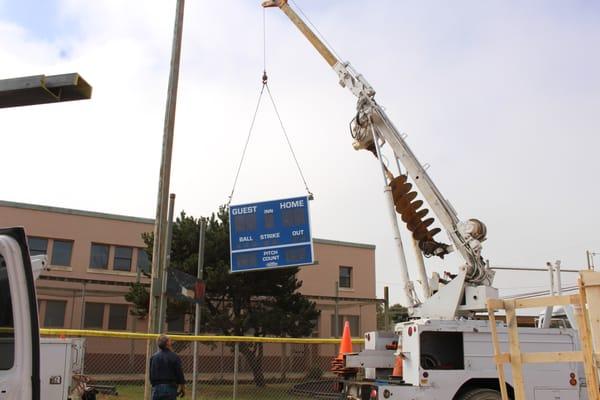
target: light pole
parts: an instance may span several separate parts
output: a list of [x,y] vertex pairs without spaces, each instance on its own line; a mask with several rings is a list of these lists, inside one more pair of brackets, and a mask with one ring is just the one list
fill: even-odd
[[[165,259],[168,235],[167,213],[170,181],[172,152],[178,85],[185,0],[177,0],[176,7],[174,28],[170,66],[170,70],[164,126],[162,152],[158,188],[158,193],[154,233],[154,241],[152,257],[152,273],[148,319],[148,333],[159,333],[160,322],[160,302],[162,283],[163,269],[166,268]],[[153,342],[148,339],[146,347],[146,360],[144,394],[144,399],[150,399],[151,386],[149,380],[149,367]]]

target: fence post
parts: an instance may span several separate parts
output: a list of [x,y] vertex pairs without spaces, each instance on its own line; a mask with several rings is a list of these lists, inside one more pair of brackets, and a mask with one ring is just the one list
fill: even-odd
[[234,347],[234,362],[233,383],[233,400],[236,400],[237,398],[238,375],[239,363],[239,342],[235,342]]
[[[389,288],[388,286],[384,286],[384,325],[383,330],[387,331],[391,330],[390,324],[389,305]],[[381,329],[381,327],[377,327],[377,329]],[[377,304],[377,307],[379,307],[379,304]]]
[[281,347],[282,352],[280,360],[280,365],[281,379],[282,381],[286,379],[287,365],[287,344],[282,342]]
[[[204,253],[204,247],[206,223],[203,217],[200,220],[199,243],[198,265],[197,272],[197,277],[198,281],[203,281]],[[192,393],[192,400],[196,400],[196,397],[198,373],[197,362],[198,342],[196,339],[193,344],[193,370]],[[195,322],[194,335],[198,337],[201,321],[201,309],[199,301],[201,299],[196,299],[195,310]]]
[[221,347],[220,368],[220,380],[223,381],[225,380],[224,375],[224,362],[225,358],[224,343],[222,342],[220,343]]

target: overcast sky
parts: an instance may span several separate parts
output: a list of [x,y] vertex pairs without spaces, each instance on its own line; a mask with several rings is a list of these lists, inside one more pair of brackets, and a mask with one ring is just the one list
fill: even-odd
[[[584,267],[586,249],[600,251],[599,171],[600,129],[600,3],[589,1],[437,1],[295,0],[340,55],[353,64],[377,90],[377,97],[423,164],[430,163],[429,174],[463,219],[477,217],[489,226],[483,254],[493,265],[542,266],[548,261],[561,259],[564,267]],[[6,200],[154,218],[175,2],[104,0],[0,0],[0,78],[78,71],[94,88],[92,101],[0,110],[3,143],[1,199]],[[353,151],[347,125],[356,110],[354,96],[338,85],[336,75],[280,11],[267,9],[267,64],[272,92],[315,200],[310,204],[315,237],[376,244],[378,297],[389,284],[393,301],[400,299],[399,275],[378,163],[370,153]],[[263,13],[259,0],[187,1],[171,186],[177,195],[176,208],[197,216],[209,214],[227,202],[261,84],[263,61],[262,25]],[[252,202],[305,194],[303,186],[270,104],[263,102],[232,203]],[[547,274],[498,273],[495,286],[523,292],[547,288]],[[452,255],[443,262],[427,260],[430,271],[456,271],[461,259]]]

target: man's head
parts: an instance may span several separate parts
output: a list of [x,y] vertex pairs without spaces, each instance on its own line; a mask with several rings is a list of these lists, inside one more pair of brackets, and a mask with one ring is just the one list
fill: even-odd
[[163,334],[162,336],[161,334],[157,340],[157,346],[162,350],[169,349],[170,351],[172,343],[170,338],[166,335]]

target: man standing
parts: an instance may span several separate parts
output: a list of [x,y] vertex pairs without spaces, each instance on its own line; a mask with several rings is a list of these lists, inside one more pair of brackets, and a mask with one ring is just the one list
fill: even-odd
[[161,335],[156,342],[160,350],[150,358],[150,380],[152,387],[152,400],[176,400],[177,395],[185,396],[185,380],[182,369],[181,360],[177,354],[172,351],[172,341],[167,335]]

